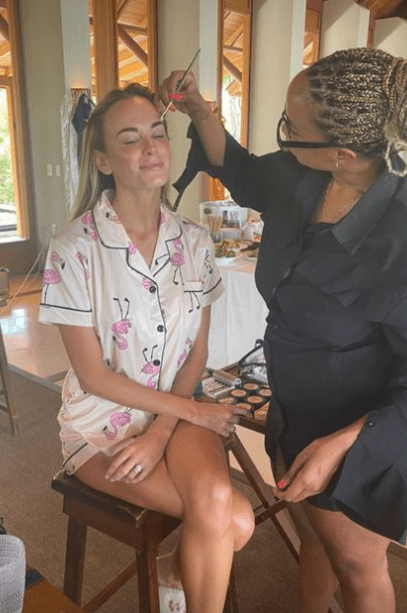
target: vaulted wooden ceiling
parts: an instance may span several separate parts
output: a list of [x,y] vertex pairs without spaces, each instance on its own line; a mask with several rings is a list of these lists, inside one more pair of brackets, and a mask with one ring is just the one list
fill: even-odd
[[376,19],[391,17],[398,17],[407,18],[407,0],[355,0],[358,4],[366,7],[372,12]]
[[[131,81],[137,81],[147,85],[148,80],[147,69],[147,39],[148,35],[147,0],[117,0],[118,36],[119,78],[122,86]],[[224,75],[230,74],[232,78],[229,88],[231,94],[238,93],[240,88],[239,77],[242,71],[243,21],[243,16],[233,11],[226,10],[224,17]],[[0,0],[0,84],[7,84],[7,78],[11,77],[12,73],[10,50],[8,39],[8,27],[7,0]],[[399,17],[407,19],[407,0],[353,0],[359,4],[368,8],[376,19],[380,19],[388,17]],[[92,8],[92,0],[89,1],[90,36],[91,44],[93,41]],[[94,60],[92,51],[92,66]]]

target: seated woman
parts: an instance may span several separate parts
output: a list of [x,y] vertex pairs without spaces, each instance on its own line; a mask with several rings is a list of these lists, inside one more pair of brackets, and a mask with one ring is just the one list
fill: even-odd
[[58,324],[72,367],[64,381],[59,419],[65,470],[88,485],[129,502],[183,519],[179,548],[165,564],[166,581],[184,588],[188,613],[222,613],[234,551],[241,549],[251,536],[254,527],[252,507],[240,492],[232,488],[221,437],[233,432],[240,410],[232,406],[198,403],[191,398],[205,366],[211,303],[222,293],[222,283],[214,262],[211,240],[206,230],[170,210],[162,194],[170,173],[170,146],[165,126],[148,90],[133,84],[122,90],[113,90],[96,107],[89,120],[83,142],[79,190],[72,221],[52,239],[47,260],[39,321]]

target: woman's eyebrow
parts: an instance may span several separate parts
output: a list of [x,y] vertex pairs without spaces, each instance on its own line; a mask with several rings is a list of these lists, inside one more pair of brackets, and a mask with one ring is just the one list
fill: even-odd
[[[118,136],[124,132],[139,132],[139,129],[136,127],[126,127],[122,129],[115,135]],[[163,126],[164,128],[164,124],[163,121],[158,120],[158,121],[152,123],[150,127],[152,129],[158,126]]]

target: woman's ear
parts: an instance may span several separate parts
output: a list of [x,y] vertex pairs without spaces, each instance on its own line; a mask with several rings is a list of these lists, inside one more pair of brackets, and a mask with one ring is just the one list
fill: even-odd
[[337,161],[339,165],[345,165],[354,161],[357,159],[358,155],[356,152],[350,149],[346,148],[338,148],[336,151],[336,155]]
[[106,175],[111,175],[112,173],[107,157],[102,151],[96,150],[93,153],[93,159],[95,164],[99,171]]

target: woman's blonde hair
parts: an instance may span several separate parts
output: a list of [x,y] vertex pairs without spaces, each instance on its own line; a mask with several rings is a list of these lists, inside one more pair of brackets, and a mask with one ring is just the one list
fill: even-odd
[[[94,161],[94,151],[105,151],[104,132],[104,118],[108,110],[117,103],[133,97],[143,97],[156,107],[154,94],[147,88],[137,83],[133,83],[122,89],[115,89],[110,91],[94,109],[91,114],[84,132],[81,151],[78,190],[70,217],[70,221],[94,208],[104,189],[115,189],[114,178],[110,175],[106,175],[99,171]],[[161,199],[171,208],[166,196],[165,187],[162,187]]]
[[312,64],[307,71],[311,99],[315,105],[314,124],[331,141],[339,146],[347,147],[366,157],[383,157],[390,172],[399,176],[407,176],[407,167],[400,169],[395,161],[399,152],[407,150],[407,59],[397,58],[381,50],[370,48],[356,48],[338,51]]

